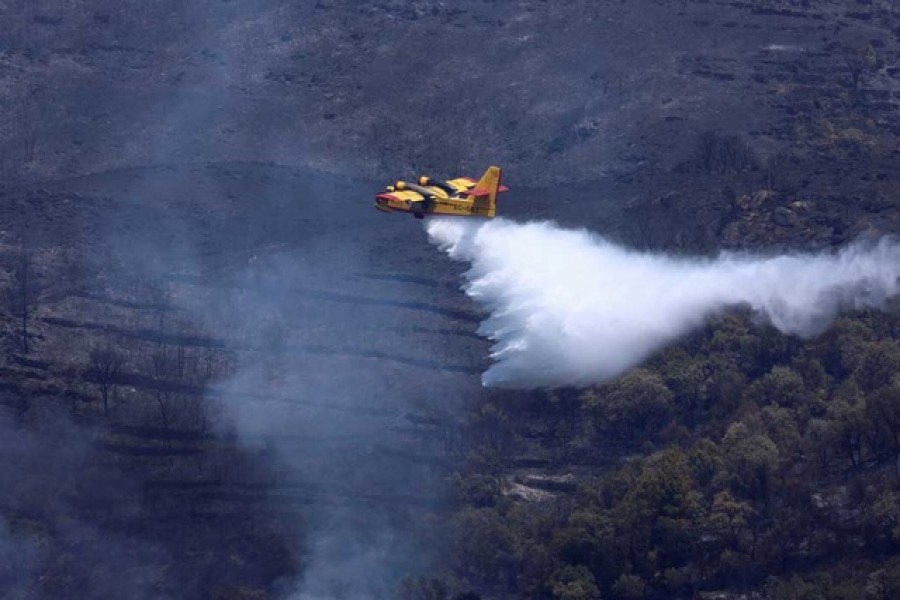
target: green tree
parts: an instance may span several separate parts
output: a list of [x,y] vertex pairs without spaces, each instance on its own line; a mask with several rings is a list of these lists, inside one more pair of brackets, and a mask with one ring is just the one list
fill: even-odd
[[708,377],[706,361],[702,358],[690,355],[682,349],[678,349],[667,356],[662,370],[665,384],[672,392],[680,409],[685,413],[688,427],[694,427],[701,415],[701,411],[706,407],[708,400],[707,381]]
[[729,427],[722,441],[722,447],[730,465],[730,473],[735,482],[752,498],[768,500],[771,476],[778,463],[780,455],[776,445],[766,434],[753,432],[747,425],[739,421]]
[[817,460],[817,465],[823,474],[827,474],[830,468],[833,454],[831,427],[829,421],[823,418],[812,418],[806,424],[806,430],[804,433],[803,443],[804,453],[808,456],[815,456]]
[[500,479],[492,475],[477,473],[473,473],[466,475],[456,472],[451,476],[450,481],[455,492],[457,501],[460,506],[469,506],[478,508],[494,506],[501,493]]
[[760,405],[776,404],[783,407],[799,407],[805,403],[808,393],[802,377],[790,368],[782,366],[775,366],[768,373],[752,385],[749,391],[750,397]]
[[891,385],[885,386],[868,396],[866,403],[866,409],[870,420],[877,429],[879,434],[890,448],[892,454],[895,458],[900,456],[900,377],[895,376]]
[[512,528],[513,523],[494,508],[467,508],[457,515],[454,530],[457,534],[454,544],[453,554],[462,573],[490,586],[506,586],[507,582],[515,579],[516,567],[516,558],[518,554],[516,531]]
[[640,576],[633,574],[622,574],[616,581],[613,586],[612,591],[615,597],[625,600],[637,600],[645,597],[647,585]]
[[819,577],[809,580],[798,575],[794,575],[789,578],[770,577],[767,581],[764,588],[766,600],[825,600],[829,598],[832,585],[830,578],[826,577]]
[[853,372],[861,363],[868,343],[873,337],[873,331],[860,321],[847,318],[839,318],[832,326],[815,344],[815,352],[826,371],[835,376],[842,378]]
[[860,362],[853,374],[854,379],[864,392],[871,392],[883,386],[890,384],[894,376],[900,372],[900,344],[891,340],[872,343],[867,346]]
[[734,550],[738,550],[740,541],[749,526],[749,522],[756,512],[748,502],[736,499],[728,490],[717,493],[714,498],[709,518],[709,523],[715,534],[722,539],[726,546]]
[[852,466],[857,467],[862,464],[864,457],[864,443],[870,422],[866,413],[866,404],[859,387],[854,380],[848,380],[837,390],[828,406],[826,417],[830,428],[830,436],[838,452],[850,460]]
[[893,558],[882,568],[872,572],[868,579],[866,586],[866,600],[895,600],[900,597],[900,559]]
[[802,439],[795,412],[791,409],[775,406],[767,406],[760,412],[767,436],[777,445],[782,461],[792,462],[801,458],[803,450]]
[[711,440],[707,438],[702,438],[694,445],[689,454],[689,459],[694,477],[700,486],[704,488],[710,484],[716,476],[722,472],[724,468],[724,461],[719,447]]
[[679,566],[690,554],[692,546],[696,540],[695,527],[701,512],[700,495],[697,490],[688,456],[679,449],[668,449],[652,455],[642,462],[640,471],[633,484],[613,509],[612,516],[617,536],[617,544],[621,544],[628,561],[639,570],[643,568],[649,570],[671,566]]
[[710,411],[716,420],[722,420],[728,418],[739,405],[747,385],[747,379],[743,372],[734,364],[720,360],[713,360],[716,366],[709,378],[707,384],[707,388],[709,396]]
[[601,594],[594,577],[590,570],[581,565],[577,566],[566,565],[555,571],[550,578],[550,585],[552,598],[560,600],[600,600]]
[[647,369],[635,369],[613,383],[603,388],[594,396],[585,396],[586,408],[594,413],[599,428],[623,440],[645,439],[657,433],[667,423],[672,411],[671,403],[673,395],[663,382],[659,375]]
[[603,512],[596,508],[586,507],[575,510],[569,517],[567,525],[556,531],[553,542],[555,553],[563,562],[574,565],[584,565],[595,571],[600,570],[603,559],[607,558],[614,538],[613,524]]
[[481,406],[470,419],[470,430],[480,446],[489,450],[502,462],[507,458],[512,450],[514,439],[511,428],[509,417],[502,408],[493,403],[488,403]]
[[866,535],[870,543],[877,543],[881,540],[887,540],[900,545],[900,493],[882,481],[868,487],[866,491],[867,498],[862,513],[866,531]]

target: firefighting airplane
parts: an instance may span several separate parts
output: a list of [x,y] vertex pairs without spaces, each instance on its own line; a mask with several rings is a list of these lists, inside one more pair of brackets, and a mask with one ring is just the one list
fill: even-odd
[[433,180],[426,176],[419,177],[418,184],[400,181],[386,187],[386,191],[375,195],[375,208],[385,212],[399,212],[412,213],[417,219],[421,219],[426,215],[450,215],[484,217],[491,218],[495,216],[497,194],[509,190],[500,184],[501,178],[501,168],[491,165],[478,182],[468,177],[463,177],[445,181]]

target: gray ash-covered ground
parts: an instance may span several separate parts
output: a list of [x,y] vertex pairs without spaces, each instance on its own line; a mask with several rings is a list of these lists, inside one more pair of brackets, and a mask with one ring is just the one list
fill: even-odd
[[[833,137],[853,126],[872,136],[875,129],[861,126],[867,118],[880,125],[874,138],[893,139],[891,116],[898,98],[896,9],[888,2],[565,2],[318,2],[294,4],[274,2],[159,2],[122,11],[119,4],[95,0],[61,4],[5,1],[0,7],[4,29],[0,71],[0,91],[10,110],[2,124],[5,148],[20,150],[34,129],[39,151],[29,168],[37,174],[58,176],[164,162],[259,160],[381,179],[386,172],[477,170],[498,162],[518,184],[558,184],[591,181],[645,167],[671,168],[685,157],[700,131],[715,130],[745,134],[765,156],[791,147],[798,125],[821,142],[829,123]],[[868,101],[866,111],[854,111],[857,123],[848,123],[846,103]],[[36,107],[17,106],[20,97],[33,97]],[[24,112],[39,122],[33,127],[15,113]]]
[[[435,431],[454,427],[454,414],[479,397],[486,344],[473,334],[479,316],[457,290],[457,275],[425,242],[421,225],[412,219],[392,220],[361,204],[372,185],[280,167],[239,164],[135,169],[51,182],[24,198],[10,198],[4,216],[8,235],[25,235],[34,266],[28,355],[22,353],[16,319],[7,321],[7,402],[22,423],[41,424],[52,407],[86,424],[81,443],[93,450],[83,461],[136,491],[120,498],[117,491],[95,492],[103,503],[130,502],[125,515],[81,509],[80,489],[62,491],[80,500],[66,517],[96,528],[124,527],[129,551],[119,558],[128,568],[164,572],[155,579],[121,583],[122,593],[198,597],[235,587],[289,591],[299,587],[327,597],[343,587],[368,594],[391,589],[399,576],[427,567],[431,555],[414,529],[444,503],[442,476],[450,453]],[[49,544],[16,585],[37,595],[102,594],[107,577],[97,573],[93,554],[70,565],[55,565],[56,536],[42,530],[43,519],[24,512],[20,503],[36,499],[17,490],[6,508],[15,549]],[[122,363],[114,378],[112,409],[105,415],[89,351],[112,346]],[[10,481],[42,476],[11,463]],[[158,542],[172,526],[180,535]]]

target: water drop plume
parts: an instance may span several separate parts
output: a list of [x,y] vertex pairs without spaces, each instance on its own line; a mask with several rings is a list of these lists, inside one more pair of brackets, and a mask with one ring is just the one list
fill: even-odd
[[619,375],[720,312],[739,306],[746,306],[783,332],[807,337],[822,332],[842,308],[882,307],[887,299],[900,291],[900,243],[890,238],[854,244],[835,252],[765,256],[724,252],[716,258],[685,258],[630,250],[584,230],[566,230],[551,222],[518,223],[500,218],[491,221],[442,218],[426,223],[430,240],[455,260],[469,263],[464,291],[489,312],[478,332],[493,341],[493,364],[481,377],[485,386],[528,388],[599,383]]

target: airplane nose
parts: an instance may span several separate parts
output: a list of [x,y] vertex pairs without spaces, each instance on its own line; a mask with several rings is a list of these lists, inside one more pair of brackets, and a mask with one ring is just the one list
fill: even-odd
[[375,198],[375,202],[374,206],[378,209],[385,212],[390,212],[391,210],[387,200],[388,199],[376,196]]

